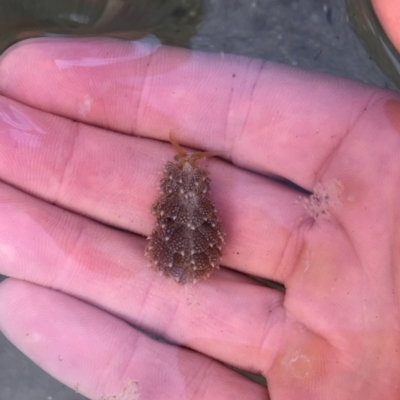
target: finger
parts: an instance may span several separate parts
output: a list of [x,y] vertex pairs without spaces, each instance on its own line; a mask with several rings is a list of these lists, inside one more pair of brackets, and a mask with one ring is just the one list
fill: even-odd
[[[154,141],[115,133],[48,114],[0,97],[0,178],[5,181],[43,199],[110,225],[146,236],[150,235],[155,219],[150,213],[151,205],[157,197],[159,184],[164,163],[172,159],[174,151],[172,146]],[[305,216],[306,211],[296,191],[261,176],[237,168],[228,163],[211,159],[201,165],[208,165],[212,180],[211,197],[217,208],[226,236],[226,242],[222,264],[244,272],[278,281],[284,281],[287,272],[278,266],[285,251],[285,264],[291,265],[294,255],[291,247],[285,250],[291,233]]]
[[383,27],[385,32],[388,36],[399,52],[400,50],[400,33],[398,27],[398,22],[400,19],[400,11],[398,2],[395,0],[372,0],[373,8],[377,14],[379,18],[379,22]]
[[162,337],[169,341],[186,346],[243,369],[258,373],[267,371],[278,349],[285,321],[282,305],[283,293],[265,287],[251,279],[224,269],[215,271],[208,281],[192,286],[182,286],[161,276],[150,268],[144,257],[145,239],[98,223],[81,216],[73,214],[8,187],[0,190],[1,197],[0,254],[1,258],[0,273],[9,276],[40,284],[72,295],[118,316],[142,329]]
[[156,341],[136,331],[125,323],[94,307],[61,293],[25,282],[8,280],[0,284],[0,328],[7,338],[37,364],[56,378],[75,390],[92,399],[118,397],[132,400],[137,399],[241,399],[245,398],[260,399],[268,398],[266,388],[249,381],[215,361],[192,351]]
[[364,110],[383,92],[360,84],[241,57],[198,53],[185,50],[114,40],[40,40],[22,42],[7,52],[0,62],[0,93],[37,108],[73,119],[119,131],[166,139],[171,129],[182,143],[201,149],[225,152],[235,164],[254,170],[279,176],[311,190],[323,165]]

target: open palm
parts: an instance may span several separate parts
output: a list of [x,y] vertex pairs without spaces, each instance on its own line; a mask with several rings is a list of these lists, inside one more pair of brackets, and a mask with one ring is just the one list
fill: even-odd
[[[124,399],[394,399],[400,395],[400,211],[400,96],[389,91],[249,59],[199,53],[111,40],[69,40],[31,40],[15,46],[0,61],[0,237],[0,272],[11,277],[0,285],[0,329],[12,342],[46,371],[93,400],[118,395]],[[222,265],[207,281],[184,287],[155,273],[144,256],[145,240],[155,221],[149,210],[156,197],[163,164],[175,154],[167,140],[170,130],[183,146],[224,153],[223,157],[200,162],[209,169],[212,179],[211,194],[227,236]],[[258,385],[227,367],[224,363],[267,377],[268,387]],[[284,284],[286,292],[267,287],[248,274]]]

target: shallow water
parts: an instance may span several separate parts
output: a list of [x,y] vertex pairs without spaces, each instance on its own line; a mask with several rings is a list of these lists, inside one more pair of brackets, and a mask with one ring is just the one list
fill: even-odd
[[347,10],[350,22],[354,30],[367,52],[386,75],[400,89],[400,54],[394,47],[385,33],[375,13],[370,0],[347,0]]
[[[346,9],[342,2],[330,0],[324,2],[308,0],[302,2],[287,0],[266,0],[250,1],[246,0],[138,1],[134,3],[127,1],[111,2],[107,0],[56,2],[49,0],[30,2],[0,0],[0,52],[16,42],[28,37],[69,35],[84,36],[91,35],[108,36],[153,41],[210,52],[223,52],[255,57],[359,80],[386,87],[393,87],[398,77],[387,71],[393,80],[388,79],[364,50],[348,23]],[[0,335],[0,398],[5,400],[24,399],[34,400],[53,399],[62,400],[67,399],[76,400],[84,398],[53,379],[28,360]],[[361,25],[356,13],[350,13],[355,30]],[[386,70],[390,69],[387,63],[381,66]],[[29,8],[32,3],[36,8]]]

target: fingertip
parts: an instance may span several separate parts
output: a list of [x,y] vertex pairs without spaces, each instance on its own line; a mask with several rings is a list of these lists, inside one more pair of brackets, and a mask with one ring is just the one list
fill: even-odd
[[400,9],[398,0],[372,0],[373,7],[385,32],[395,47],[400,51],[400,32],[399,28],[400,14]]
[[21,288],[23,287],[25,282],[11,278],[7,278],[0,282],[0,330],[2,330],[2,326],[3,322],[7,320],[8,316],[14,314],[15,307],[16,303],[23,295],[21,292]]

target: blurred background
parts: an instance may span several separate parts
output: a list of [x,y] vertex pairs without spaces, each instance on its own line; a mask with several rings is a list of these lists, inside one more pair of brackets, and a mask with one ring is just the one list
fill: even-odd
[[[26,38],[44,36],[109,36],[132,40],[143,40],[209,52],[222,52],[254,57],[316,71],[320,71],[388,88],[400,88],[400,58],[381,29],[368,0],[156,0],[71,0],[67,1],[43,0],[30,1],[18,0],[0,0],[0,53],[16,42]],[[7,341],[0,332],[0,400],[77,400],[85,398],[58,382],[37,367]]]

